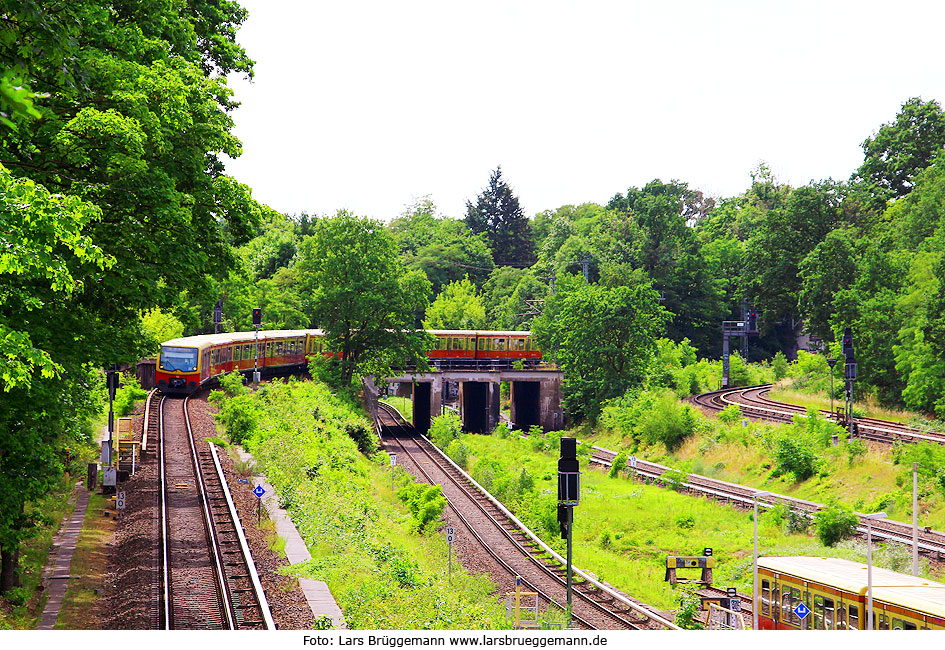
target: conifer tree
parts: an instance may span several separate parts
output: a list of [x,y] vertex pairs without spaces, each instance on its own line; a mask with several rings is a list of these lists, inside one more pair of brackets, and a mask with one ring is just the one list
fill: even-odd
[[480,193],[475,204],[467,200],[466,223],[473,233],[484,233],[497,266],[510,266],[525,267],[534,264],[534,246],[531,235],[531,226],[510,187],[502,178],[501,167],[497,167],[490,177],[489,186]]

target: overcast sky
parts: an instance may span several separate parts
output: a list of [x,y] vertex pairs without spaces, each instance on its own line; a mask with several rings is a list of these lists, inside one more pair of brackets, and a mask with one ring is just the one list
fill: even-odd
[[442,214],[461,218],[499,164],[528,216],[567,204],[605,202],[616,193],[656,178],[681,180],[716,197],[737,195],[748,187],[751,170],[764,160],[781,181],[796,185],[825,178],[846,179],[862,160],[861,142],[894,117],[906,98],[945,101],[942,43],[945,3],[938,1],[740,1],[552,2],[478,0],[474,2],[241,0],[251,14],[237,38],[256,62],[254,82],[230,78],[241,108],[233,113],[244,154],[227,165],[228,172],[253,188],[255,198],[285,213],[331,214],[340,209],[385,220],[402,213],[415,197],[430,195]]

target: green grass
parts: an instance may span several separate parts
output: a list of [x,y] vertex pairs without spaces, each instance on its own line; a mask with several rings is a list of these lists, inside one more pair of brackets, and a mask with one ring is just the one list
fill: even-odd
[[[391,472],[387,455],[378,451],[370,459],[359,453],[355,441],[345,433],[368,423],[365,415],[333,395],[321,384],[291,381],[286,384],[274,382],[254,395],[258,423],[247,444],[309,547],[313,560],[284,569],[288,574],[325,580],[340,606],[350,629],[505,629],[505,611],[493,584],[485,577],[473,576],[460,569],[454,559],[452,577],[447,572],[447,543],[435,530],[417,531],[412,515],[391,490]],[[396,477],[398,487],[413,480],[398,468]]]
[[[785,402],[809,408],[814,408],[829,411],[831,404],[829,393],[808,393],[781,387],[777,387],[769,392],[768,397],[773,400]],[[881,419],[907,425],[917,414],[908,411],[886,408],[879,405],[871,398],[864,402],[855,400],[854,409],[865,417]],[[833,402],[834,410],[843,406],[843,398],[835,398]]]
[[388,396],[379,400],[396,408],[407,421],[411,423],[413,422],[413,403],[411,399],[397,396]]
[[[590,469],[582,462],[581,504],[575,509],[574,564],[631,595],[659,608],[672,609],[678,605],[678,597],[664,580],[666,555],[699,555],[704,547],[712,547],[718,562],[714,575],[714,584],[725,587],[733,586],[743,593],[750,593],[753,538],[751,513],[699,497],[690,497],[661,488],[632,482],[627,478],[608,478],[603,472]],[[487,459],[514,474],[524,467],[536,480],[536,492],[527,499],[514,502],[511,507],[550,545],[560,551],[564,543],[534,516],[534,503],[543,500],[554,500],[557,453],[535,453],[530,441],[513,438],[505,440],[487,436],[464,436],[464,440],[473,452],[469,462],[473,476],[477,476],[476,463]],[[806,555],[837,556],[865,562],[865,549],[852,543],[829,549],[807,534],[786,534],[772,515],[759,516],[760,552],[765,555]],[[899,549],[888,553],[890,558],[900,558],[904,555]],[[885,560],[878,556],[877,565]]]
[[37,511],[48,517],[51,523],[39,527],[34,535],[20,544],[20,566],[21,592],[27,596],[24,604],[13,604],[0,597],[0,629],[34,629],[38,624],[46,599],[45,593],[38,591],[42,578],[44,568],[48,560],[53,538],[59,530],[61,522],[74,511],[74,503],[69,503],[75,480],[65,475],[55,489],[40,500],[27,506],[28,511]]

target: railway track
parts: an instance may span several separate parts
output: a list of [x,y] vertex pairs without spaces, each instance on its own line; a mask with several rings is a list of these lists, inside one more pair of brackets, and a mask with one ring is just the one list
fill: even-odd
[[[718,412],[732,404],[737,404],[745,416],[751,419],[778,422],[791,422],[794,415],[806,416],[807,410],[803,407],[789,403],[772,400],[767,397],[772,387],[771,383],[756,386],[718,390],[691,397],[687,400],[709,412]],[[854,418],[858,428],[858,438],[890,444],[898,441],[907,443],[923,441],[939,444],[945,444],[945,434],[915,429],[900,424],[872,418]],[[836,415],[826,410],[818,411],[826,418],[836,421]]]
[[[748,508],[753,507],[753,494],[762,490],[690,473],[682,485],[686,491]],[[911,524],[886,519],[872,521],[872,536],[878,540],[895,541],[912,546],[913,528]],[[945,560],[945,533],[925,527],[919,527],[918,546],[920,554],[938,561]],[[758,499],[759,508],[767,509],[780,504],[802,511],[810,517],[825,505],[819,503],[776,494]],[[663,483],[662,475],[672,468],[660,464],[637,459],[635,469],[630,470],[635,477],[650,483]],[[592,445],[591,462],[609,468],[617,455],[615,451]],[[865,538],[867,530],[866,521],[860,514],[858,533]]]
[[190,425],[187,400],[151,395],[147,408],[158,411],[156,430],[160,475],[160,580],[159,628],[166,629],[276,629],[213,445],[195,442]]
[[[565,567],[563,559],[543,543],[510,513],[424,437],[417,435],[391,406],[379,404],[378,415],[385,442],[408,458],[415,469],[428,483],[440,485],[460,530],[489,554],[511,582],[520,576],[526,588],[535,592],[546,606],[552,603],[563,610],[566,597]],[[579,570],[574,570],[572,619],[577,625],[589,629],[627,629],[678,628],[654,612],[645,608]]]

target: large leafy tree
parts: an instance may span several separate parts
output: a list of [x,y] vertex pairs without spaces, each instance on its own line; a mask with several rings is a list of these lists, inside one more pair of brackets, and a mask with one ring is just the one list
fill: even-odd
[[531,226],[511,188],[502,176],[501,167],[497,167],[491,174],[489,184],[478,196],[475,204],[467,200],[466,224],[473,233],[484,234],[492,252],[495,263],[500,266],[528,267],[534,263],[534,244],[531,234]]
[[575,418],[596,420],[605,400],[624,394],[644,381],[649,363],[657,349],[657,341],[663,334],[669,315],[659,303],[659,294],[646,284],[608,288],[597,285],[585,285],[581,279],[564,281],[565,289],[548,300],[544,313],[535,321],[532,330],[544,357],[557,362],[564,372],[564,400],[569,413]]
[[485,308],[476,288],[467,277],[460,281],[448,284],[437,296],[427,309],[423,325],[428,329],[447,329],[466,330],[483,329],[486,324],[486,315]]
[[[0,264],[0,332],[17,347],[13,356],[5,356],[4,396],[0,403],[0,459],[13,474],[46,469],[41,478],[6,491],[0,505],[1,589],[15,582],[17,544],[31,529],[24,504],[41,495],[63,464],[49,461],[71,441],[88,434],[82,427],[93,404],[79,395],[91,395],[90,369],[133,357],[148,346],[138,320],[143,310],[172,304],[182,290],[198,291],[231,263],[230,243],[247,238],[261,211],[246,187],[223,175],[222,155],[239,156],[240,144],[230,133],[233,124],[228,112],[235,106],[223,75],[232,72],[251,74],[252,64],[233,36],[246,14],[236,3],[223,0],[124,3],[0,0],[0,94],[5,127],[0,127],[0,162],[9,171],[1,189],[9,199],[3,231],[17,240],[17,224],[32,230],[25,237],[38,253],[25,265]],[[36,93],[34,97],[8,95],[12,83]]]
[[854,176],[864,181],[874,188],[879,200],[903,197],[913,189],[915,176],[938,156],[945,144],[945,113],[936,100],[924,102],[919,98],[910,98],[902,106],[894,121],[882,125],[877,132],[862,143],[865,160]]
[[425,368],[430,341],[425,332],[416,329],[418,316],[424,312],[429,301],[430,284],[421,271],[410,271],[406,268],[391,234],[381,222],[358,217],[342,211],[335,216],[317,221],[313,235],[303,240],[297,268],[305,294],[312,297],[306,308],[313,325],[325,330],[329,348],[339,353],[340,379],[343,386],[349,386],[355,374],[388,377],[410,366]]

